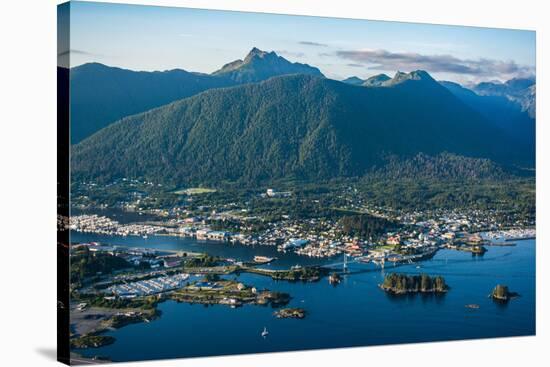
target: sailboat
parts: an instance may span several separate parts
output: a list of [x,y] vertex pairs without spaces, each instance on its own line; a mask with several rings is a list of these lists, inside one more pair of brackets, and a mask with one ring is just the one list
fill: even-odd
[[266,337],[269,333],[266,328],[265,326],[264,329],[261,333],[261,335],[263,338],[267,338]]

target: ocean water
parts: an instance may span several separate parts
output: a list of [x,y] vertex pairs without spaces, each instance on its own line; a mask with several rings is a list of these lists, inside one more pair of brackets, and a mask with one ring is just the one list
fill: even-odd
[[[162,316],[153,322],[130,325],[105,334],[117,338],[114,344],[100,348],[76,351],[85,356],[103,356],[115,361],[189,357],[389,344],[531,335],[535,334],[535,240],[525,240],[512,247],[489,247],[484,256],[476,257],[468,253],[442,249],[431,259],[420,263],[394,267],[390,265],[382,269],[371,264],[349,264],[350,274],[337,286],[330,285],[326,279],[313,283],[274,281],[270,278],[248,274],[239,275],[240,281],[257,287],[286,292],[293,297],[288,307],[301,307],[307,310],[306,319],[278,319],[273,316],[274,309],[269,306],[247,305],[234,309],[221,305],[208,306],[187,304],[170,301],[159,304]],[[128,246],[202,251],[221,256],[249,260],[256,254],[279,257],[269,266],[285,268],[292,265],[335,264],[341,263],[341,258],[315,259],[276,252],[275,248],[262,246],[250,247],[167,237],[116,237],[74,233],[71,241],[95,241]],[[392,296],[377,288],[385,273],[398,272],[410,274],[422,273],[444,276],[451,290],[443,295],[416,295]],[[522,296],[505,304],[494,303],[488,296],[494,286],[499,283],[508,285],[511,290]],[[260,334],[265,326],[270,334],[264,339]],[[479,304],[479,309],[466,308],[465,304]]]

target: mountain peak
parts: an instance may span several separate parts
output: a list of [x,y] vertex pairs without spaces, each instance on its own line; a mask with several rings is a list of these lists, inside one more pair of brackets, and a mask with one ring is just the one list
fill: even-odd
[[416,70],[409,73],[398,71],[392,79],[387,81],[382,84],[385,86],[391,86],[395,85],[409,81],[419,81],[432,82],[436,83],[429,73],[423,70]]
[[253,47],[250,51],[245,58],[245,63],[247,59],[251,59],[256,56],[261,58],[269,54],[268,53],[268,52],[261,50],[255,47]]
[[417,70],[409,73],[412,79],[417,80],[421,80],[425,79],[430,80],[434,80],[429,73],[423,70]]
[[278,55],[273,51],[269,52],[261,50],[254,46],[243,60],[236,60],[223,66],[220,70],[214,72],[213,75],[223,75],[239,83],[243,83],[256,82],[270,78],[274,76],[290,74],[305,74],[323,76],[319,69],[306,64],[296,63],[291,62],[284,58]]
[[385,74],[377,74],[366,79],[362,85],[368,87],[374,87],[381,86],[386,82],[391,79],[390,77]]
[[279,56],[274,52],[273,51],[269,52],[264,51],[259,49],[255,47],[253,47],[249,53],[248,53],[243,62],[245,64],[246,64],[255,60],[261,59],[265,59],[269,57],[278,58]]

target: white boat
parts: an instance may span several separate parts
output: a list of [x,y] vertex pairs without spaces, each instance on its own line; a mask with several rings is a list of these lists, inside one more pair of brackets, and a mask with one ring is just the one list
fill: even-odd
[[266,338],[266,337],[269,333],[266,328],[265,326],[264,329],[261,334],[262,337],[265,338]]
[[254,256],[254,262],[263,264],[268,263],[269,263],[275,260],[275,258],[264,256]]

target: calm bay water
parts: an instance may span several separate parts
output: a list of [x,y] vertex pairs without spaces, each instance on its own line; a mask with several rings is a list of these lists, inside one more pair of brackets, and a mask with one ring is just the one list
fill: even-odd
[[[169,301],[158,305],[163,315],[153,322],[130,325],[106,334],[116,337],[116,343],[101,348],[78,351],[85,356],[104,356],[116,361],[220,355],[337,347],[344,347],[447,340],[530,335],[535,334],[535,240],[517,241],[516,247],[490,247],[483,257],[473,257],[469,253],[446,250],[439,251],[433,259],[421,263],[381,269],[371,264],[350,264],[350,272],[337,287],[330,286],[326,278],[316,283],[291,283],[272,280],[266,277],[244,274],[238,278],[243,282],[261,288],[287,292],[293,297],[288,307],[304,307],[308,313],[304,320],[275,319],[272,307],[249,305],[234,309],[219,305],[212,306],[192,305]],[[281,254],[271,247],[260,246],[248,247],[168,237],[120,237],[73,233],[71,241],[95,241],[125,246],[207,252],[213,255],[249,260],[258,254],[279,257],[269,266],[286,268],[296,264],[308,265],[338,263],[342,259],[313,259],[290,254]],[[442,296],[390,296],[377,287],[385,273],[394,271],[411,274],[422,273],[444,276],[452,290]],[[494,286],[499,283],[508,285],[511,290],[519,293],[521,297],[504,305],[495,303],[488,296]],[[270,334],[264,339],[259,335],[265,326]],[[466,309],[465,304],[479,304],[479,309]]]

